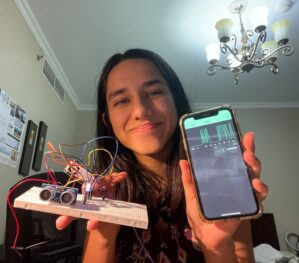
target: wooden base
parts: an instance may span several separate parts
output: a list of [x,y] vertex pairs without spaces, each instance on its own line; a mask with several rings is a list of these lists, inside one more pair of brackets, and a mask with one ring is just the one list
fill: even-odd
[[84,195],[78,194],[76,203],[68,206],[56,202],[48,201],[44,201],[40,199],[39,194],[42,188],[38,187],[33,187],[15,199],[14,203],[14,207],[19,208],[43,212],[55,214],[95,220],[123,225],[140,228],[147,229],[148,225],[148,218],[147,209],[145,205],[110,199],[94,198],[91,200],[87,200],[86,204],[83,204]]

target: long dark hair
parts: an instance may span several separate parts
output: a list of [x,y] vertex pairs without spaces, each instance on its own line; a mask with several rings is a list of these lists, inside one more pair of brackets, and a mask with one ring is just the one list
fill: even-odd
[[[138,163],[132,151],[120,144],[119,149],[118,157],[114,167],[118,171],[125,171],[129,174],[127,180],[117,186],[117,197],[131,202],[141,202],[146,204],[149,210],[150,216],[156,217],[157,212],[168,220],[184,214],[184,197],[180,174],[179,162],[181,150],[181,144],[179,127],[177,127],[171,139],[173,142],[173,147],[167,161],[166,170],[164,172],[167,184],[162,190],[156,184],[157,180],[157,176]],[[98,86],[97,103],[98,101],[97,116],[97,136],[115,136],[107,118],[108,114],[106,99],[107,81],[110,72],[116,65],[125,60],[132,59],[145,59],[151,61],[158,69],[166,81],[174,100],[178,118],[184,114],[190,112],[190,106],[186,95],[179,79],[171,67],[158,55],[152,51],[141,49],[130,49],[122,54],[118,53],[112,56],[106,63],[102,71]],[[106,141],[102,146],[111,150],[113,147],[110,142]],[[157,192],[157,186],[160,194],[154,197]],[[103,121],[103,113],[106,117],[106,121]],[[103,159],[102,165],[107,165]]]

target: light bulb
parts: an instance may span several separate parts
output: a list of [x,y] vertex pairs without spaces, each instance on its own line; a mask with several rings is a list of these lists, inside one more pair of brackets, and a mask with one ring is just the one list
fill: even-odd
[[278,44],[279,45],[285,45],[289,41],[288,34],[288,30],[290,26],[290,22],[287,20],[280,20],[276,22],[272,25],[272,30],[274,34],[274,37]]
[[214,64],[218,62],[220,57],[220,48],[218,43],[214,43],[207,45],[205,49],[206,50],[207,58],[207,59],[210,64]]
[[242,55],[241,54],[237,54],[236,56],[238,58],[235,58],[235,56],[233,54],[229,54],[227,57],[227,64],[228,64],[230,68],[234,68],[239,66],[242,64],[240,63],[242,62],[238,61],[242,59]]
[[[261,47],[263,51],[264,56],[267,56],[275,50],[278,46],[277,42],[273,40],[268,40],[270,41],[265,41],[261,46]],[[267,60],[269,60],[273,62],[277,59],[277,52],[273,53]]]
[[264,6],[260,6],[252,10],[250,14],[250,18],[252,25],[253,29],[254,27],[255,32],[259,33],[265,30],[267,30],[266,29],[268,22],[268,16],[269,12],[268,8]]
[[217,28],[218,33],[218,37],[220,41],[221,42],[225,43],[229,41],[230,39],[231,33],[231,29],[233,25],[233,21],[231,19],[226,18],[219,20],[215,25],[216,30]]

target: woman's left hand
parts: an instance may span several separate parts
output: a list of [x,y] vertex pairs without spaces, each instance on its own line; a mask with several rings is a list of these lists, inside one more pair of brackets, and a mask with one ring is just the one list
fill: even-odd
[[[182,172],[182,180],[185,194],[186,204],[186,212],[190,226],[200,244],[205,248],[209,250],[219,250],[227,242],[231,241],[232,237],[238,228],[241,221],[237,219],[230,219],[209,223],[205,222],[201,217],[196,196],[195,186],[193,182],[188,162],[185,160],[181,160],[180,165]],[[243,138],[244,151],[243,158],[250,168],[252,172],[252,184],[256,192],[259,202],[263,201],[267,195],[268,189],[266,185],[260,181],[261,164],[257,157],[254,154],[254,134],[250,132],[244,135]]]

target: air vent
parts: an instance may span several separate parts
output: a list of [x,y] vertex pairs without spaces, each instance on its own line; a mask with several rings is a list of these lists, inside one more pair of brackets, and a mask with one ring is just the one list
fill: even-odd
[[63,103],[64,100],[64,96],[65,92],[61,84],[57,78],[55,80],[55,86],[54,84],[55,91],[58,96]]
[[42,69],[42,73],[45,78],[55,93],[61,101],[62,103],[64,100],[65,91],[64,89],[59,81],[56,77],[55,73],[54,72],[47,61],[45,57],[43,60]]

